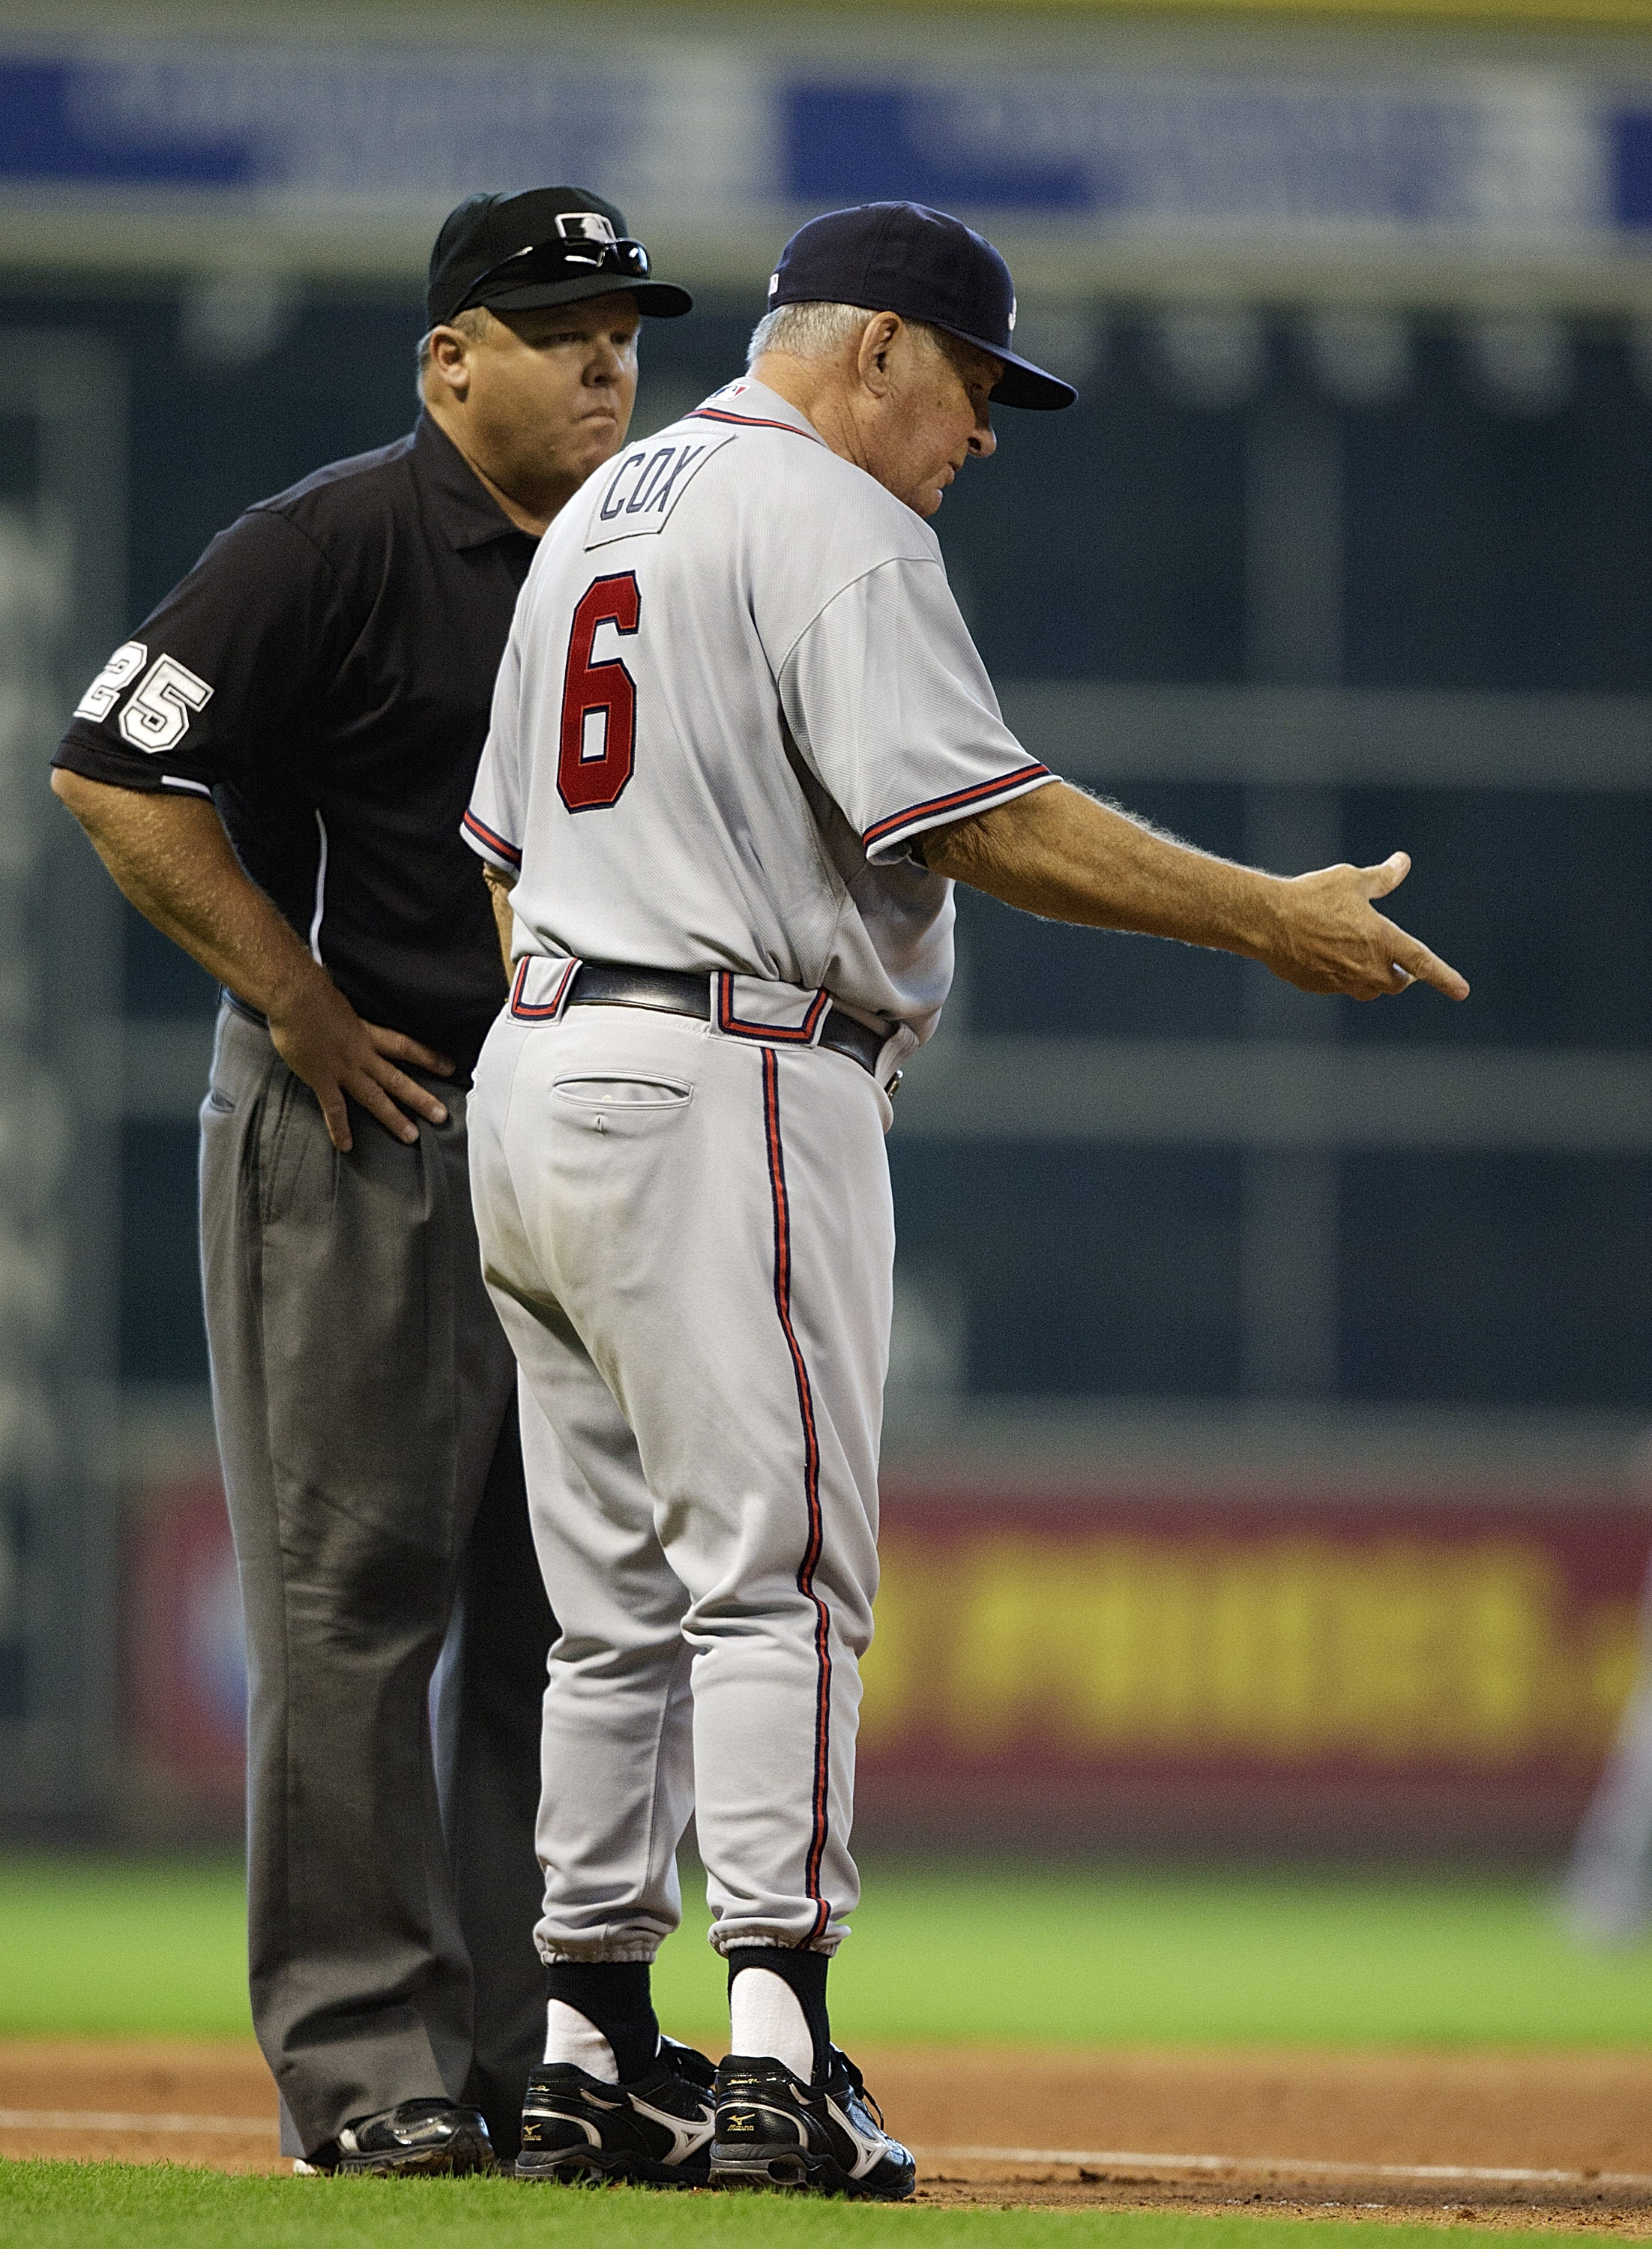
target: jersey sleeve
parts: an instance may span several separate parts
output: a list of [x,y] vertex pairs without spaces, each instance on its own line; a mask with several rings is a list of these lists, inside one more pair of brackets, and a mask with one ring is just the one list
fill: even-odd
[[785,719],[805,759],[857,832],[869,859],[876,864],[901,859],[922,831],[983,811],[1057,778],[1022,747],[1003,720],[990,680],[937,561],[897,559],[881,563],[839,592],[804,631],[780,668],[779,684]]
[[342,651],[336,648],[340,606],[331,567],[319,547],[284,517],[254,508],[212,540],[196,565],[88,684],[53,761],[99,782],[139,791],[174,790],[207,796],[219,782],[247,783],[260,760],[281,756],[292,712],[328,681]]
[[495,684],[489,729],[470,802],[461,822],[461,834],[472,849],[488,863],[512,880],[521,871],[524,827],[520,758],[518,753],[521,660],[517,629],[513,625]]

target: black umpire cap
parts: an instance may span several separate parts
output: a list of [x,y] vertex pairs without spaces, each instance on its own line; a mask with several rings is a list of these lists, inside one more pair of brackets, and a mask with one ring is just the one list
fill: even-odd
[[991,242],[952,217],[913,203],[879,202],[827,213],[804,224],[786,244],[769,286],[768,308],[797,302],[835,302],[886,312],[945,331],[1001,360],[1006,370],[991,394],[995,403],[1052,411],[1073,404],[1076,389],[1019,356],[1010,347],[1017,313],[1009,266]]
[[442,325],[463,310],[480,306],[500,311],[524,310],[627,292],[643,315],[673,318],[691,311],[693,299],[685,289],[654,279],[645,245],[628,235],[623,215],[616,206],[578,187],[550,187],[511,194],[480,193],[465,199],[446,218],[431,253],[427,294],[428,327]]

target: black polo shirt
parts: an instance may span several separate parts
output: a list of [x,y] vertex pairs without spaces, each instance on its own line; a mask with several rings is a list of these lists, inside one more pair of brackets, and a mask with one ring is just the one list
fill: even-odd
[[536,541],[511,524],[446,437],[422,416],[414,434],[377,451],[323,468],[282,494],[255,505],[222,533],[90,686],[53,760],[100,783],[211,796],[246,871],[271,898],[364,1019],[405,1032],[448,1053],[467,1074],[506,990],[495,925],[479,863],[459,834],[486,733],[494,679]]

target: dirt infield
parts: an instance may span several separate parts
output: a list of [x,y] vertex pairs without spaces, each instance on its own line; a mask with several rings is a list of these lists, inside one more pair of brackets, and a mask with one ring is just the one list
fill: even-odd
[[[1193,2052],[1073,2053],[888,2047],[860,2055],[895,2128],[920,2151],[921,2197],[932,2204],[1056,2204],[1422,2218],[1528,2227],[1581,2226],[1652,2239],[1652,2054],[1494,2054]],[[273,2094],[260,2057],[250,2043],[0,2040],[0,2156],[176,2162],[243,2172],[278,2170]]]

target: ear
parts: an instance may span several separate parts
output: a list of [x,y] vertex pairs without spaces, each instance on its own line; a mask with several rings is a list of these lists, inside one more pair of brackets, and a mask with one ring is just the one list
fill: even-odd
[[861,384],[876,397],[886,396],[891,386],[891,363],[896,340],[901,334],[905,325],[901,317],[892,313],[880,313],[868,320],[863,329],[857,351],[857,370]]
[[471,340],[456,328],[440,325],[428,334],[428,377],[457,399],[463,399],[468,394],[471,379]]

